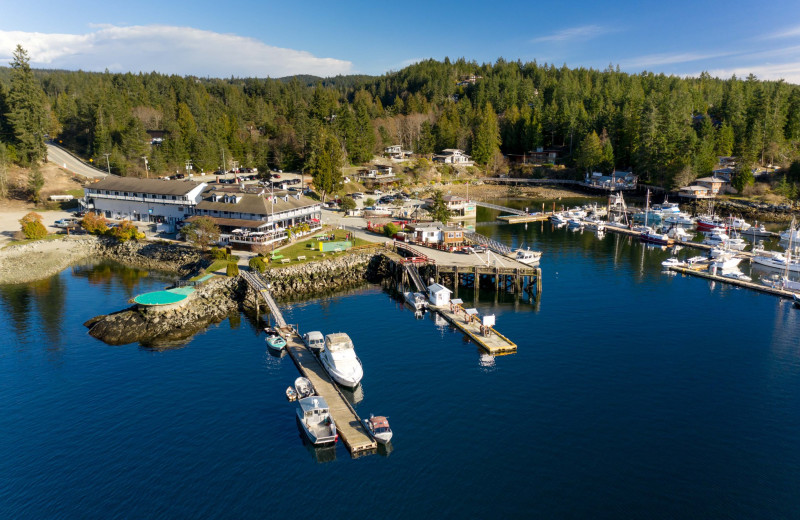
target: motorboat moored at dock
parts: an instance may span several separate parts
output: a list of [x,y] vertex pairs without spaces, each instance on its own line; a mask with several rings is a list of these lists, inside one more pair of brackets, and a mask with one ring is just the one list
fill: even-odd
[[428,301],[427,297],[424,293],[418,292],[413,292],[409,291],[404,293],[404,298],[406,303],[412,308],[416,311],[422,311],[427,309]]
[[297,418],[303,430],[311,443],[315,445],[328,444],[332,444],[337,442],[338,436],[335,423],[331,414],[327,403],[323,397],[319,396],[311,396],[299,400],[297,411]]
[[533,251],[529,249],[522,250],[521,248],[516,251],[514,259],[519,262],[525,264],[532,264],[537,262],[541,259],[542,253],[541,251]]
[[363,419],[364,425],[370,435],[379,443],[386,444],[391,440],[393,433],[389,425],[387,417],[381,416],[375,416],[371,414],[368,419]]
[[324,345],[324,337],[320,331],[311,331],[304,334],[303,339],[305,346],[314,352],[319,352],[323,349]]
[[304,377],[297,377],[294,383],[294,387],[296,391],[298,398],[303,399],[312,396],[316,394],[314,387],[310,380]]
[[278,352],[282,351],[286,345],[286,341],[280,334],[276,329],[269,327],[264,329],[267,335],[266,340],[267,346],[271,349]]
[[357,386],[363,377],[363,368],[359,358],[356,355],[353,344],[349,336],[345,333],[333,333],[325,336],[325,342],[324,347],[320,355],[320,360],[323,366],[335,382],[347,388],[353,388]]

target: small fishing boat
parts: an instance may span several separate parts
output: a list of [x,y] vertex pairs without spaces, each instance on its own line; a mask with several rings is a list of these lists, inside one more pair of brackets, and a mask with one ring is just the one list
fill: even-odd
[[427,309],[428,300],[424,293],[418,292],[413,292],[409,291],[404,293],[404,297],[407,304],[416,311],[422,311]]
[[338,439],[337,429],[327,403],[323,397],[319,396],[313,396],[300,399],[297,411],[297,419],[311,443],[315,445],[328,444],[336,443]]
[[294,383],[294,387],[298,397],[301,399],[309,397],[316,394],[316,392],[310,380],[304,377],[298,377]]
[[684,267],[686,264],[678,259],[677,257],[673,257],[661,262],[662,266],[667,268],[672,267]]
[[286,340],[281,336],[277,330],[271,327],[269,327],[264,329],[267,335],[266,340],[267,346],[271,349],[277,351],[281,351],[285,348],[286,344]]
[[297,400],[298,396],[298,395],[295,389],[291,386],[288,386],[286,390],[286,394],[287,400],[291,402]]
[[700,256],[696,256],[690,258],[686,260],[686,264],[691,267],[691,266],[695,266],[695,265],[708,262],[710,260],[706,257]]
[[572,218],[570,218],[567,223],[567,227],[571,229],[576,229],[583,228],[584,224],[584,222],[580,219],[576,217]]
[[533,251],[528,248],[524,250],[520,248],[517,250],[514,258],[519,262],[525,264],[531,264],[535,263],[539,261],[542,255],[542,251]]
[[303,340],[306,347],[313,351],[317,353],[321,351],[324,346],[324,337],[320,331],[311,331],[303,335]]
[[387,417],[381,416],[375,416],[370,413],[370,418],[362,420],[366,429],[373,438],[378,442],[382,444],[386,444],[391,440],[393,433],[389,425]]

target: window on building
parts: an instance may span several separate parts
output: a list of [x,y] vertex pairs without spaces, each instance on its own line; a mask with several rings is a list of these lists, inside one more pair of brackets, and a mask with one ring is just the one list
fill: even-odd
[[454,238],[454,233],[452,232],[448,232],[448,238]]

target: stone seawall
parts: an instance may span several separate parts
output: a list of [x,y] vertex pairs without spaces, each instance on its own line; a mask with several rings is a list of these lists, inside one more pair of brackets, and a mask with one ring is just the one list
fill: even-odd
[[108,315],[97,316],[85,322],[90,335],[112,345],[118,345],[138,342],[145,345],[152,345],[186,338],[205,328],[210,324],[220,322],[233,312],[237,312],[245,290],[245,285],[240,278],[232,278],[218,277],[203,285],[189,297],[187,303],[177,308],[162,309],[157,306],[147,307],[136,305]]
[[[138,342],[145,345],[157,346],[191,336],[211,324],[221,321],[234,312],[254,310],[258,297],[242,277],[217,277],[198,288],[185,303],[177,308],[144,307],[136,305],[112,314],[94,317],[85,323],[91,335],[109,344],[116,345]],[[277,300],[300,299],[344,289],[368,282],[379,282],[392,274],[391,263],[387,256],[372,251],[341,255],[324,261],[267,270],[264,276],[271,284],[271,291]],[[174,254],[176,263],[186,262],[187,258],[181,252],[165,253]],[[131,254],[139,255],[134,249]]]

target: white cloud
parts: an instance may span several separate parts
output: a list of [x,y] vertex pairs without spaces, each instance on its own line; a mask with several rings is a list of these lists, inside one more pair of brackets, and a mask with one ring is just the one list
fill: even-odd
[[[745,78],[751,73],[761,80],[784,80],[789,83],[800,84],[800,61],[775,64],[770,64],[762,65],[712,69],[707,71],[711,76],[726,79],[735,74],[739,78]],[[688,75],[694,76],[698,76],[700,72]]]
[[84,34],[58,34],[0,30],[0,61],[10,61],[11,54],[18,43],[28,51],[33,67],[76,69],[95,71],[107,69],[116,72],[147,72],[154,71],[171,74],[219,77],[278,77],[297,74],[312,74],[324,77],[352,73],[352,62],[338,59],[316,57],[308,52],[271,46],[255,39],[231,34],[224,34],[187,27],[152,25],[123,27],[96,23],[95,31]]
[[689,62],[726,57],[737,54],[733,52],[725,52],[723,53],[705,53],[707,54],[694,53],[654,54],[636,57],[620,62],[620,66],[627,69],[634,68],[647,68],[659,65],[664,65]]
[[564,29],[548,35],[538,37],[531,40],[531,43],[562,42],[587,40],[607,33],[614,32],[609,28],[596,25],[587,25]]
[[795,26],[784,30],[764,35],[761,39],[767,40],[776,39],[789,38],[793,37],[800,36],[800,26]]

